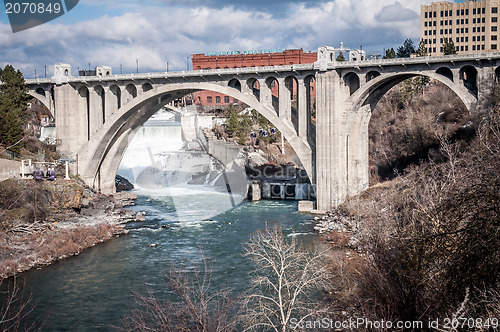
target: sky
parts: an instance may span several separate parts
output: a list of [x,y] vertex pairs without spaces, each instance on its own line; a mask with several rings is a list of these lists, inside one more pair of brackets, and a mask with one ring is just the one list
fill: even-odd
[[405,39],[410,38],[418,46],[420,17],[420,5],[431,3],[423,0],[307,0],[300,1],[264,0],[81,0],[72,10],[52,21],[21,32],[13,33],[4,7],[0,6],[0,67],[10,64],[23,72],[26,78],[34,78],[36,69],[37,77],[52,76],[54,63],[69,63],[72,67],[72,74],[76,76],[78,68],[93,69],[99,65],[111,65],[114,74],[136,72],[138,63],[139,72],[152,72],[182,70],[191,69],[191,55],[199,53],[269,49],[302,49],[315,52],[320,45],[339,46],[342,41],[345,48],[359,48],[361,44],[365,51],[382,54],[385,49],[402,45]]

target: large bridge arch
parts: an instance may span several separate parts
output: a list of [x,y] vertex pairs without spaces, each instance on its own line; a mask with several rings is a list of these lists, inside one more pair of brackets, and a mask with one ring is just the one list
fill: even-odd
[[[53,117],[54,117],[53,107],[53,102],[51,102],[50,97],[48,97],[45,95],[43,95],[38,92],[34,90],[30,90],[29,93],[30,96],[36,99],[42,103],[50,112]],[[50,93],[45,91],[44,91],[46,93]]]
[[368,187],[369,183],[369,135],[368,128],[372,113],[376,105],[389,90],[406,79],[419,76],[425,76],[440,82],[452,90],[463,103],[470,113],[474,105],[477,101],[476,97],[472,95],[466,87],[455,83],[447,77],[439,73],[429,71],[427,72],[411,72],[384,74],[374,78],[358,90],[347,100],[347,104],[349,111],[345,128],[346,141],[351,142],[348,148],[348,165],[357,165],[350,169],[348,179],[348,195],[355,195]]
[[197,83],[177,83],[161,85],[134,98],[115,112],[80,150],[78,154],[78,172],[88,185],[105,193],[110,193],[114,191],[114,179],[123,155],[129,143],[134,136],[137,129],[158,110],[173,100],[191,92],[206,90],[222,93],[237,99],[252,108],[265,117],[280,131],[290,144],[297,154],[307,173],[310,177],[313,173],[312,155],[310,146],[298,136],[292,126],[280,120],[274,109],[259,102],[253,94],[242,93],[237,89],[212,83]]

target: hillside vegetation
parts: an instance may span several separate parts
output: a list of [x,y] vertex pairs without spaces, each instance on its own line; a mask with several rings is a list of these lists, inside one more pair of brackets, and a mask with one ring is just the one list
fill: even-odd
[[[432,83],[408,93],[407,85],[416,83],[406,82],[388,95],[379,105],[373,116],[370,131],[370,155],[372,164],[379,165],[379,176],[373,180],[393,179],[373,186],[363,194],[348,201],[336,213],[349,230],[345,233],[333,232],[329,239],[337,249],[331,262],[331,268],[336,277],[334,299],[339,312],[349,312],[350,316],[379,320],[383,319],[411,321],[441,318],[470,318],[487,320],[500,317],[500,109],[495,93],[468,114],[459,100],[443,87]],[[475,330],[491,330],[484,326]]]

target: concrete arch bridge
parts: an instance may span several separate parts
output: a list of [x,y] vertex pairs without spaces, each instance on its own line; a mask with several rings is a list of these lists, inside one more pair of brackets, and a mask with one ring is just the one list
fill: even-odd
[[[438,81],[450,88],[470,111],[475,103],[488,96],[500,72],[500,53],[490,53],[418,58],[335,62],[335,49],[328,47],[319,47],[317,62],[311,64],[134,74],[112,75],[110,70],[97,70],[98,76],[72,76],[70,65],[56,64],[53,78],[26,80],[31,95],[37,98],[50,109],[56,120],[57,151],[73,153],[77,160],[72,170],[90,186],[104,193],[115,192],[114,179],[122,157],[137,128],[162,107],[192,92],[206,90],[222,93],[237,99],[253,108],[276,126],[292,146],[316,189],[317,210],[324,211],[337,207],[346,197],[358,194],[368,187],[369,172],[368,155],[368,126],[372,111],[382,96],[392,87],[408,78],[423,75]],[[312,120],[315,104],[316,122]]]

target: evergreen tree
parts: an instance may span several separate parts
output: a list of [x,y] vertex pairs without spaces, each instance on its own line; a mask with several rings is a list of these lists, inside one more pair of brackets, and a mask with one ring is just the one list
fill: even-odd
[[389,49],[391,50],[386,50],[386,54],[383,57],[383,59],[389,59],[396,58],[396,53],[394,49],[394,48]]
[[416,52],[414,44],[412,40],[410,39],[406,39],[404,42],[404,44],[398,48],[397,53],[397,57],[400,58],[408,58],[412,55],[411,54]]
[[[16,144],[22,137],[24,133],[24,128],[27,116],[26,112],[27,108],[27,104],[30,98],[22,73],[18,69],[17,71],[10,65],[6,65],[4,69],[0,71],[0,79],[3,83],[0,87],[0,142],[8,146]],[[19,152],[20,148],[19,144],[8,149],[14,152]]]
[[232,106],[232,105],[228,107],[226,115],[227,121],[226,123],[227,133],[229,137],[233,137],[236,136],[239,130],[239,122],[237,110]]
[[457,54],[457,51],[453,41],[452,38],[445,38],[444,40],[443,47],[443,51],[444,55],[448,55]]
[[428,50],[423,39],[421,39],[419,45],[419,47],[416,52],[417,56],[418,57],[427,56],[428,54]]

